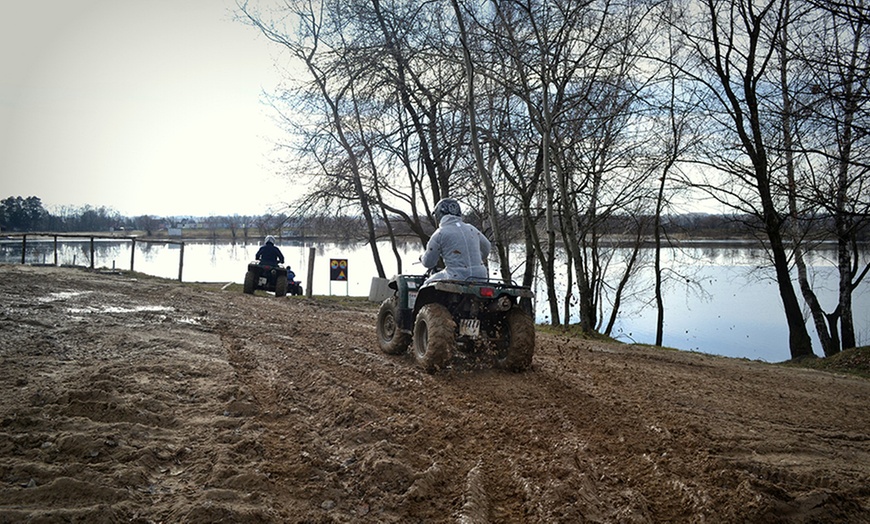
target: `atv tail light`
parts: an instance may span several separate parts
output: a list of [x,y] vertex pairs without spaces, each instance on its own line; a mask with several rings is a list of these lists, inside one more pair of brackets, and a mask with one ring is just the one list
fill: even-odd
[[480,295],[483,297],[487,298],[491,298],[493,297],[495,293],[494,288],[488,287],[484,287],[480,288]]

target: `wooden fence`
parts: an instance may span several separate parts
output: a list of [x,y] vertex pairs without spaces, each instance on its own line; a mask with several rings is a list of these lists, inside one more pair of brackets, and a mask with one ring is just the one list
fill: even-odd
[[184,248],[185,244],[183,241],[160,239],[144,239],[132,236],[93,235],[85,234],[61,233],[12,233],[4,235],[7,237],[21,237],[22,247],[21,263],[26,264],[26,254],[27,240],[28,236],[43,238],[48,237],[53,238],[53,245],[54,265],[58,265],[58,238],[82,238],[89,239],[90,249],[90,260],[89,267],[94,270],[95,264],[95,247],[94,243],[95,239],[101,239],[132,242],[130,264],[130,271],[134,271],[136,247],[137,242],[146,243],[175,244],[180,246],[180,253],[178,271],[178,281],[182,280],[184,257]]

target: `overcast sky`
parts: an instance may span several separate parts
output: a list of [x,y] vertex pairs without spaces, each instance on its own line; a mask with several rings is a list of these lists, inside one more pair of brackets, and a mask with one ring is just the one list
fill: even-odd
[[107,206],[125,215],[197,215],[258,214],[289,200],[291,185],[279,175],[272,150],[279,133],[261,93],[273,91],[280,80],[272,60],[278,51],[253,29],[232,19],[233,0],[3,0],[0,31],[0,198],[38,196],[49,211],[61,206]]

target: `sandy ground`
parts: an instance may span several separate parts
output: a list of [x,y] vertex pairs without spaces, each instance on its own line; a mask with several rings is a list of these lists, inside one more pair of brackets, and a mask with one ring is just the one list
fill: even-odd
[[231,290],[73,269],[4,265],[0,267],[0,437],[0,522],[385,522],[389,523],[768,522],[870,522],[870,381],[841,375],[651,348],[573,340],[539,333],[532,371],[516,375],[460,359],[453,367],[430,376],[417,370],[407,357],[380,354],[375,333],[376,306],[349,309],[300,297],[250,296]]

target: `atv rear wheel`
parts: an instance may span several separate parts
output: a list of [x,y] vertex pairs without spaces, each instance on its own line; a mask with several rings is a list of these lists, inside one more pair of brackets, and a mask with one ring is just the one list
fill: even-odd
[[518,307],[514,307],[507,312],[500,328],[501,340],[497,343],[496,363],[497,367],[513,371],[522,371],[527,369],[531,366],[535,345],[535,329],[533,317]]
[[282,297],[286,296],[287,290],[287,279],[286,275],[280,275],[276,278],[275,291],[275,297]]
[[452,316],[445,306],[437,303],[432,303],[424,306],[420,309],[414,325],[413,342],[413,355],[417,364],[428,373],[432,373],[444,367],[451,357],[452,350],[455,345],[455,331],[456,325]]
[[257,273],[249,269],[246,273],[244,283],[244,294],[253,294],[255,289],[256,283],[258,279]]
[[396,355],[404,353],[409,347],[411,340],[410,334],[401,331],[398,325],[398,297],[395,295],[384,300],[379,309],[377,320],[377,332],[379,344],[382,351],[387,354]]

